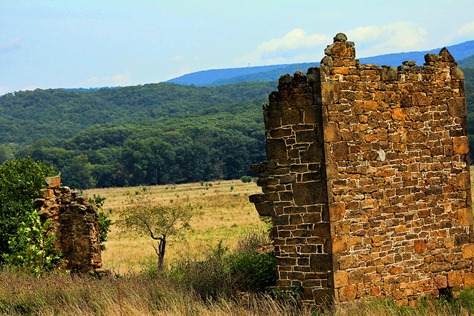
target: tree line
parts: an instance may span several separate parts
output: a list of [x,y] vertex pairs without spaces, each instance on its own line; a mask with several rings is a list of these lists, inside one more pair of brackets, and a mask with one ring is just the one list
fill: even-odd
[[16,157],[29,157],[53,166],[67,184],[75,188],[86,188],[194,182],[218,179],[234,179],[250,174],[249,165],[265,159],[263,119],[261,109],[262,104],[267,98],[268,92],[275,89],[274,82],[262,83],[242,83],[228,86],[206,87],[183,86],[163,83],[140,86],[92,91],[69,91],[56,89],[19,92],[0,96],[0,118],[5,124],[0,124],[0,163]]

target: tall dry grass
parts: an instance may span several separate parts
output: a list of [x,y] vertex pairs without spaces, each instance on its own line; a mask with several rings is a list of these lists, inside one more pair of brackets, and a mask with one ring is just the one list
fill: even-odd
[[[298,307],[290,303],[275,301],[265,295],[254,295],[222,298],[214,300],[203,300],[197,293],[165,276],[157,276],[150,273],[144,267],[148,261],[154,263],[155,255],[147,237],[138,237],[122,231],[113,226],[107,244],[107,250],[103,253],[104,267],[121,274],[118,276],[107,276],[101,279],[84,276],[70,276],[63,273],[53,273],[37,278],[4,268],[0,268],[0,315],[190,315],[255,315],[292,316],[300,315],[371,316],[420,315],[474,315],[474,289],[465,290],[454,302],[436,301],[428,300],[422,301],[415,307],[398,307],[390,301],[369,300],[356,302],[324,311]],[[150,188],[156,198],[156,203],[190,203],[194,205],[196,213],[192,231],[182,240],[171,243],[167,256],[169,261],[184,258],[200,258],[208,247],[215,244],[222,239],[225,245],[234,247],[241,236],[249,231],[266,229],[260,220],[252,204],[248,202],[248,195],[261,191],[254,183],[243,183],[237,180],[206,183],[199,183],[180,185],[154,186]],[[115,221],[126,206],[125,191],[134,191],[138,188],[117,188],[113,189],[97,189],[85,191],[87,195],[99,194],[107,198],[104,209],[112,209],[111,217]]]
[[449,303],[441,301],[423,301],[416,307],[398,307],[390,301],[364,301],[326,310],[319,310],[308,307],[299,307],[289,303],[275,301],[264,295],[250,295],[232,299],[202,300],[198,295],[164,278],[142,274],[130,274],[119,278],[111,276],[98,279],[85,276],[72,276],[56,273],[46,275],[39,279],[15,271],[3,270],[0,274],[0,315],[108,315],[112,316],[141,315],[161,315],[165,316],[182,315],[197,315],[201,316],[214,315],[226,315],[245,316],[249,315],[298,316],[320,315],[351,316],[395,316],[402,315],[425,316],[468,315],[473,312],[472,305],[474,290],[465,299]]
[[[148,276],[132,274],[120,278],[112,277],[106,277],[100,280],[82,276],[69,276],[62,274],[51,274],[39,279],[11,271],[1,271],[0,278],[0,309],[0,315],[152,315],[288,315],[311,315],[310,311],[302,309],[297,310],[291,305],[278,303],[267,297],[261,296],[250,297],[243,300],[224,300],[206,301],[201,299],[191,291],[183,289],[163,278],[152,278]],[[14,284],[14,286],[4,286],[8,284]]]

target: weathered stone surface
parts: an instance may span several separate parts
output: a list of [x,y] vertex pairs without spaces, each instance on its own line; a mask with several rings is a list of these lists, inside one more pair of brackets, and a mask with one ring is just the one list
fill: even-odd
[[346,42],[347,40],[347,36],[343,33],[339,33],[337,34],[336,34],[333,40],[335,41],[333,42]]
[[453,79],[464,80],[465,78],[464,74],[461,69],[462,68],[456,67],[452,67],[451,70],[451,76]]
[[381,75],[382,81],[396,81],[398,78],[398,74],[396,68],[388,66],[383,66],[381,70]]
[[474,258],[474,244],[464,244],[462,248],[462,256],[464,259],[473,258]]
[[454,58],[445,46],[444,48],[442,48],[439,54],[441,57],[443,61],[448,62],[454,63],[455,62]]
[[292,187],[293,187],[294,197],[296,205],[312,205],[320,203],[324,203],[326,201],[327,197],[326,189],[322,182],[318,182],[310,181],[312,182],[300,183],[294,183]]
[[62,253],[63,257],[66,261],[66,268],[74,272],[98,272],[102,266],[101,255],[101,250],[98,223],[98,215],[93,205],[89,204],[86,198],[79,196],[68,187],[60,187],[60,177],[54,177],[54,179],[45,180],[51,189],[41,190],[41,197],[34,202],[39,208],[38,212],[42,220],[50,220],[51,222],[49,233],[56,234],[55,249]]
[[54,195],[54,190],[50,189],[42,189],[40,192],[40,197],[45,198],[52,198]]
[[467,155],[469,152],[469,146],[468,137],[466,136],[462,136],[460,137],[453,137],[453,149],[455,154]]
[[399,304],[411,304],[416,299],[430,295],[437,295],[446,288],[460,289],[474,284],[473,269],[474,243],[468,158],[469,150],[467,132],[463,73],[447,50],[425,56],[425,66],[417,66],[414,61],[405,61],[397,68],[359,63],[355,58],[354,44],[343,34],[337,34],[332,44],[327,47],[320,66],[309,69],[306,76],[302,73],[280,77],[279,90],[269,96],[270,104],[264,111],[267,140],[267,164],[257,168],[264,194],[252,198],[259,213],[273,216],[274,243],[279,277],[278,288],[286,288],[295,284],[302,284],[305,302],[313,301],[317,305],[327,304],[329,298],[335,304],[368,297],[387,297]]
[[334,273],[334,286],[335,288],[339,288],[347,286],[349,283],[349,281],[348,276],[346,271],[339,270]]
[[414,243],[415,253],[422,253],[426,251],[426,244],[424,240],[415,240]]
[[45,180],[48,187],[49,188],[51,189],[60,187],[61,181],[59,176],[54,176],[52,177],[47,177]]

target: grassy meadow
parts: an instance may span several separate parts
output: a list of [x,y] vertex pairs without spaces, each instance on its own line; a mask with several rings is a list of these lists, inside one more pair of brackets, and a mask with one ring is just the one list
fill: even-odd
[[[214,246],[221,240],[225,246],[233,248],[241,237],[251,232],[267,230],[266,226],[259,217],[254,206],[248,199],[249,195],[262,192],[255,182],[245,183],[239,180],[231,180],[171,185],[147,186],[152,193],[156,202],[162,204],[192,204],[196,215],[191,223],[192,231],[186,232],[184,238],[170,241],[167,247],[166,260],[168,264],[178,259],[186,258],[201,259],[208,248]],[[149,236],[138,236],[119,229],[116,225],[112,225],[106,245],[106,250],[102,254],[104,268],[120,273],[140,271],[144,265],[154,264],[156,257]],[[111,210],[110,217],[113,221],[117,220],[121,212],[128,206],[126,192],[135,192],[139,187],[95,189],[83,191],[86,196],[100,195],[106,198],[103,209],[106,211]],[[471,167],[471,182],[474,186],[474,167]],[[474,189],[471,193],[474,201]]]
[[[404,315],[417,316],[474,315],[474,288],[465,290],[451,302],[440,300],[421,300],[416,307],[396,306],[392,301],[366,300],[323,310],[316,310],[296,304],[294,300],[274,300],[269,295],[244,293],[224,294],[227,285],[232,285],[218,261],[213,260],[211,249],[215,249],[220,240],[225,247],[234,248],[242,237],[248,233],[265,231],[267,227],[260,219],[253,205],[248,200],[249,195],[260,192],[255,183],[244,183],[238,180],[147,187],[154,195],[154,202],[162,204],[192,204],[196,215],[191,222],[192,229],[181,240],[169,241],[166,260],[170,266],[185,259],[201,261],[189,266],[184,279],[179,280],[180,274],[172,274],[173,268],[164,274],[155,274],[151,268],[157,260],[149,236],[136,236],[113,225],[103,256],[104,268],[113,271],[112,275],[99,278],[87,276],[73,275],[57,271],[45,274],[40,278],[6,267],[0,269],[0,315],[164,315],[193,315],[200,316],[223,315],[324,316],[393,316]],[[84,194],[88,196],[99,195],[106,198],[103,209],[110,212],[111,219],[116,221],[128,205],[127,192],[133,194],[139,187],[86,190]],[[218,295],[211,298],[202,296],[203,290],[208,291],[218,287]]]
[[[208,248],[215,246],[220,240],[226,246],[232,249],[241,237],[252,232],[266,230],[266,226],[260,219],[252,203],[248,201],[248,196],[262,191],[254,182],[244,183],[239,180],[233,180],[173,185],[163,185],[146,187],[151,191],[155,203],[164,205],[173,204],[191,204],[195,214],[191,222],[191,231],[186,232],[182,238],[168,241],[165,261],[170,264],[177,259],[189,258],[194,259],[201,259]],[[130,233],[112,225],[106,244],[106,250],[102,253],[103,267],[118,273],[136,272],[141,270],[146,265],[156,263],[156,256],[152,245],[152,241],[148,235],[140,236]],[[127,192],[133,193],[141,188],[137,187],[121,188],[94,189],[83,191],[86,196],[100,195],[106,198],[103,208],[107,213],[110,209],[110,218],[115,222],[128,205]]]

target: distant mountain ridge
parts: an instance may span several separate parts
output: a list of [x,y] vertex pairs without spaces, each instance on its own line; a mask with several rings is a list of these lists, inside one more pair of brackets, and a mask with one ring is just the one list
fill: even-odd
[[[309,62],[305,63],[286,64],[263,66],[207,70],[190,73],[167,81],[167,82],[186,85],[207,86],[230,84],[239,82],[256,81],[271,81],[276,80],[282,75],[287,73],[291,74],[298,70],[305,71],[311,67],[318,66],[320,62]],[[424,55],[428,53],[438,53],[443,48],[437,48],[427,51],[420,51],[395,53],[363,58],[359,58],[361,63],[367,63],[371,64],[397,66],[401,65],[403,61],[410,60],[415,60],[418,65],[424,65]],[[449,46],[446,47],[462,67],[474,67],[474,41],[468,41],[463,43]],[[471,58],[464,63],[465,58]]]

